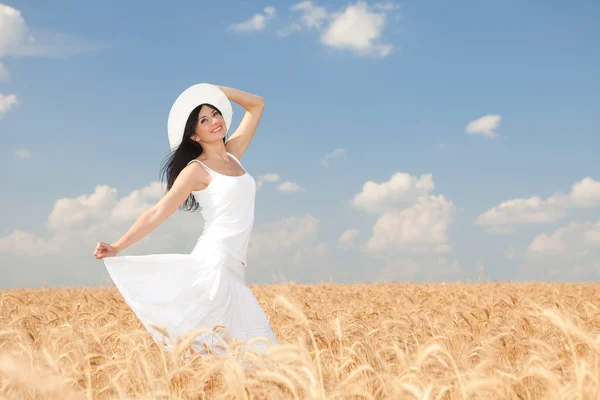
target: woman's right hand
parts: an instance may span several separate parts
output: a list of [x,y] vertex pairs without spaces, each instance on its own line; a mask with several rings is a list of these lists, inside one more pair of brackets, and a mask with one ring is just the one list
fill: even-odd
[[107,243],[102,242],[98,242],[97,246],[94,252],[94,255],[97,259],[101,259],[107,257],[112,257],[116,256],[117,252],[117,251],[114,247]]

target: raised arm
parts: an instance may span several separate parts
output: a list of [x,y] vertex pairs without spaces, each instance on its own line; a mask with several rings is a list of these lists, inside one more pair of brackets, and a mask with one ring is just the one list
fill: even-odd
[[236,130],[227,140],[225,144],[226,150],[235,156],[240,160],[253,138],[264,109],[264,99],[260,96],[223,86],[218,86],[228,98],[228,99],[237,103],[244,108],[246,112],[239,126]]
[[199,181],[198,176],[205,171],[203,167],[198,165],[198,163],[192,163],[181,171],[169,191],[154,205],[140,215],[136,221],[124,235],[118,240],[112,244],[108,244],[103,242],[98,242],[94,255],[98,259],[106,257],[113,256],[141,239],[151,232],[163,222],[180,207],[183,202],[188,198],[195,184]]

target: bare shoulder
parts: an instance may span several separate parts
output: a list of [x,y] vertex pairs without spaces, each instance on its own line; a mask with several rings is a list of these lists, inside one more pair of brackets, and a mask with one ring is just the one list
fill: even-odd
[[181,174],[185,173],[187,175],[186,178],[192,180],[194,184],[193,189],[194,191],[201,190],[207,187],[210,182],[212,178],[211,176],[204,166],[200,164],[200,162],[195,161],[190,163],[182,170]]

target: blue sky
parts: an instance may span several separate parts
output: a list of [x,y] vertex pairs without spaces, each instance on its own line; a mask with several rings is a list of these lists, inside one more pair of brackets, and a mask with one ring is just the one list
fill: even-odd
[[[597,2],[511,1],[496,3],[475,1],[323,2],[174,2],[170,4],[137,1],[88,3],[57,1],[49,5],[31,1],[0,2],[0,160],[4,189],[0,194],[0,287],[87,285],[109,280],[102,263],[91,256],[97,241],[116,241],[143,210],[161,198],[156,185],[161,161],[169,151],[166,129],[168,111],[178,94],[192,84],[205,81],[262,95],[267,103],[259,129],[242,162],[261,185],[257,194],[256,225],[247,277],[249,283],[389,280],[422,282],[477,281],[482,267],[487,280],[590,281],[600,274],[600,129],[600,53],[598,49],[600,6]],[[189,253],[203,225],[200,214],[179,213],[122,254]],[[234,127],[244,112],[234,103]]]

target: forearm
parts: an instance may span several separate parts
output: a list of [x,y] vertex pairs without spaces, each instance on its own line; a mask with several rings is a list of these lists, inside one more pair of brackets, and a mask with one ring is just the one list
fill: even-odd
[[264,106],[264,101],[263,97],[239,90],[227,87],[222,86],[218,86],[223,92],[227,97],[228,99],[237,103],[241,106],[247,111]]
[[111,245],[119,252],[130,246],[144,237],[151,232],[158,226],[161,224],[164,219],[160,215],[154,208],[150,208],[138,217],[138,219],[122,237]]

